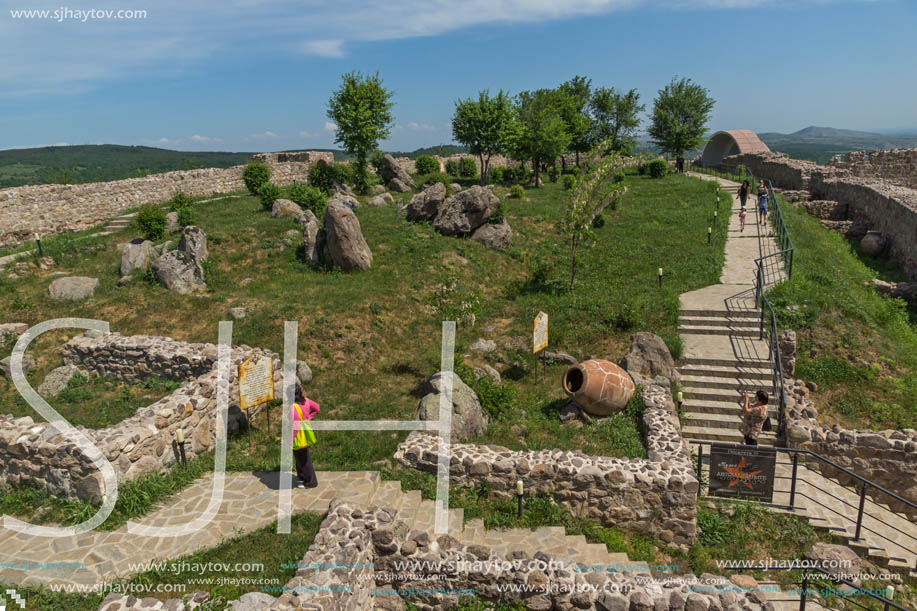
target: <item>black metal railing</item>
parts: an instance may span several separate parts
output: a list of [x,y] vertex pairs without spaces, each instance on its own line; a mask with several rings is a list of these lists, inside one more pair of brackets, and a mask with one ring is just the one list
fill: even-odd
[[[783,453],[791,456],[792,471],[789,478],[788,503],[775,505],[791,510],[803,507],[796,504],[797,496],[804,496],[810,503],[814,503],[836,516],[838,520],[850,522],[854,530],[853,541],[860,541],[866,531],[881,539],[917,557],[917,536],[901,530],[900,525],[889,524],[885,519],[867,512],[865,500],[870,490],[881,493],[910,509],[909,514],[917,514],[917,504],[906,499],[840,465],[828,458],[809,450],[797,448],[774,447],[770,448],[759,446],[759,449],[771,449],[778,453]],[[817,484],[800,477],[798,468],[800,456],[820,463],[847,475],[856,482],[855,489],[859,487],[859,497],[856,505],[835,495],[831,491],[820,489]],[[698,446],[697,457],[697,472],[698,482],[703,481],[702,477],[704,457],[704,446],[710,446],[738,448],[748,448],[753,446],[689,439],[689,443]],[[864,515],[869,517],[908,539],[911,547],[907,547],[899,542],[891,542],[883,535],[863,523]],[[833,503],[828,504],[799,490],[798,482],[804,482],[813,489],[828,496]],[[785,476],[775,476],[775,480],[787,480]],[[917,571],[917,560],[913,568]]]
[[[842,597],[846,604],[851,604],[858,608],[869,610],[871,608],[856,601],[855,597],[865,597],[880,604],[884,611],[896,610],[909,611],[906,607],[900,605],[873,590],[859,586],[837,574],[817,566],[807,566],[802,569],[802,575],[800,581],[773,582],[786,594],[800,597],[798,611],[805,611],[813,596],[818,595],[824,600],[832,595]],[[781,566],[757,565],[755,566],[742,567],[741,571],[790,571],[796,568],[791,566]],[[843,590],[835,590],[834,585],[844,586]],[[777,594],[772,594],[770,598],[775,598]]]

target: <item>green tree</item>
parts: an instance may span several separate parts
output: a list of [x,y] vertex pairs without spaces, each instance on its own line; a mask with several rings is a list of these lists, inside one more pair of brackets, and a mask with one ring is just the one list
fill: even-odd
[[[562,102],[560,110],[570,138],[569,150],[576,154],[576,164],[579,165],[580,153],[588,152],[590,148],[589,134],[591,123],[588,112],[591,95],[591,79],[581,76],[574,76],[573,78],[560,85],[558,89]],[[564,169],[566,169],[566,163],[564,159]]]
[[368,157],[378,148],[378,142],[389,137],[393,118],[391,110],[395,104],[391,101],[393,93],[384,88],[378,72],[374,75],[364,75],[355,71],[343,74],[341,86],[332,95],[328,102],[327,115],[337,126],[335,142],[343,145],[347,152],[356,156],[355,187],[362,193],[368,189],[368,178],[366,170]]
[[679,80],[676,76],[665,88],[659,91],[654,103],[654,107],[648,132],[654,143],[658,145],[663,152],[670,153],[681,159],[686,151],[694,150],[702,143],[711,112],[715,101],[707,95],[709,91],[685,77]]
[[634,89],[622,94],[611,87],[595,89],[589,102],[589,108],[592,114],[591,139],[594,142],[608,141],[610,150],[618,152],[631,152],[635,145],[635,133],[640,124],[639,114],[645,109],[645,105],[639,104],[639,93]]
[[[570,244],[571,265],[570,291],[574,291],[576,271],[577,254],[580,249],[594,244],[593,222],[599,214],[617,198],[626,191],[625,183],[616,176],[623,171],[625,166],[624,159],[617,153],[611,153],[594,164],[590,164],[588,170],[580,175],[570,197],[565,215],[561,222],[560,229]],[[603,142],[595,151],[607,150],[609,143]]]
[[482,170],[480,180],[482,185],[486,183],[489,172],[489,162],[492,155],[504,153],[507,146],[514,119],[514,109],[511,99],[502,90],[492,97],[488,90],[480,91],[477,101],[472,98],[457,101],[452,123],[453,133],[455,140],[468,147],[470,153],[478,156]]
[[533,92],[529,91],[521,92],[517,97],[517,120],[511,137],[513,157],[519,160],[528,160],[532,162],[535,175],[535,184],[537,188],[541,165],[552,162],[567,149],[570,143],[570,137],[560,112],[559,95],[556,90],[540,89]]

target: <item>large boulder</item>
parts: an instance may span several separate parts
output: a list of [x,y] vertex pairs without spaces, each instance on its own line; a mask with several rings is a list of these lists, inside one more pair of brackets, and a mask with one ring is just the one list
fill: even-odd
[[276,199],[273,204],[271,216],[273,218],[286,218],[295,219],[304,213],[299,205],[292,201],[287,199]]
[[153,269],[159,282],[168,289],[180,294],[186,294],[206,287],[203,270],[200,260],[185,250],[177,250],[168,252],[157,259],[153,264]]
[[311,210],[305,210],[300,218],[300,222],[303,228],[304,262],[311,266],[316,266],[320,264],[323,247],[323,232],[318,220],[315,215]]
[[166,233],[176,233],[181,230],[181,226],[178,219],[178,212],[173,211],[166,214],[167,223]]
[[367,201],[367,205],[371,206],[375,206],[379,207],[389,205],[394,203],[394,199],[392,195],[386,191],[381,194],[379,194],[372,197]]
[[182,230],[182,234],[178,244],[178,250],[188,254],[198,261],[207,260],[208,254],[206,236],[203,230],[195,226],[187,226]]
[[[0,361],[0,377],[12,378],[11,373],[11,356],[8,356],[1,360]],[[29,354],[23,354],[22,365],[23,374],[27,375],[29,371],[36,366],[36,362],[33,356]]]
[[[483,433],[490,421],[489,416],[483,411],[480,401],[472,389],[463,382],[459,376],[452,372],[452,435],[457,439],[461,440]],[[418,420],[438,420],[440,409],[440,396],[446,378],[444,372],[439,372],[426,381],[423,388],[425,395],[419,404],[416,416]]]
[[410,221],[431,221],[436,217],[439,210],[446,198],[446,187],[441,183],[435,183],[413,197],[407,205],[405,209],[406,218]]
[[620,361],[620,366],[628,372],[637,384],[646,384],[653,381],[657,376],[661,375],[676,383],[681,380],[670,352],[664,341],[657,335],[647,332],[638,332],[631,336],[632,343],[629,353]]
[[362,234],[359,221],[354,213],[346,206],[333,200],[327,206],[324,217],[325,235],[325,249],[331,262],[345,271],[370,269],[372,263],[372,254]]
[[805,558],[809,560],[816,566],[830,572],[843,574],[854,575],[858,574],[862,565],[860,557],[853,550],[843,545],[824,543],[815,543],[805,554]]
[[47,397],[55,397],[64,389],[65,389],[72,378],[81,373],[79,369],[74,365],[66,365],[56,368],[49,372],[37,389],[38,394]]
[[156,254],[155,245],[151,241],[138,238],[121,245],[121,254],[120,273],[122,277],[131,275],[136,270],[144,271]]
[[49,286],[49,294],[52,300],[59,301],[80,301],[92,297],[99,283],[98,279],[94,278],[78,276],[66,277],[55,279]]
[[489,190],[479,185],[475,185],[446,199],[433,222],[434,227],[441,233],[445,235],[461,235],[471,233],[486,221],[496,209],[500,202],[498,197]]
[[360,203],[356,196],[350,193],[335,191],[329,199],[329,204],[332,202],[337,202],[344,205],[352,210],[359,207]]
[[394,178],[388,183],[390,190],[401,193],[410,193],[414,189],[408,184],[398,178]]
[[416,188],[416,185],[406,170],[401,167],[390,154],[384,154],[382,161],[382,169],[381,174],[384,182],[390,184],[396,180],[411,189]]
[[485,223],[475,230],[471,238],[481,243],[486,247],[497,250],[502,250],[510,246],[512,242],[512,230],[507,221],[504,219],[498,224]]

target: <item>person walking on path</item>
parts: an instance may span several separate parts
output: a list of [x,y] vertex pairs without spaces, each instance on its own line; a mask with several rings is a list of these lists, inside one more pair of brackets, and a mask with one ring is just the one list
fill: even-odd
[[740,232],[744,232],[745,225],[747,216],[747,210],[743,202],[743,204],[739,213],[740,225]]
[[762,431],[765,421],[768,416],[768,396],[766,392],[759,390],[756,394],[756,400],[755,404],[750,406],[750,398],[747,392],[745,394],[745,402],[743,412],[743,429],[744,441],[746,445],[758,446],[758,438]]
[[763,181],[763,180],[759,182],[758,189],[758,194],[759,220],[759,224],[767,224],[768,208],[768,193]]
[[[291,407],[291,421],[294,425],[291,440],[296,466],[297,475],[300,480],[297,488],[315,488],[318,484],[310,453],[310,446],[315,444],[315,435],[308,423],[320,410],[320,405],[304,396],[301,389],[297,387],[295,393],[295,400]],[[297,422],[303,422],[303,428],[297,431],[295,426]]]
[[744,180],[739,188],[738,193],[742,209],[745,209],[750,189],[750,184],[748,180]]

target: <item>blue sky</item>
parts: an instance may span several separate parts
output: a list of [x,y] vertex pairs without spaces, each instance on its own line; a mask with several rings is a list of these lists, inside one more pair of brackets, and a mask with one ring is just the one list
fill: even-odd
[[[328,125],[324,105],[345,71],[379,72],[395,96],[396,125],[384,148],[402,150],[451,142],[450,121],[455,99],[475,95],[481,88],[519,90],[554,86],[576,74],[590,76],[594,85],[637,89],[649,110],[656,92],[675,75],[688,76],[708,89],[717,102],[710,128],[790,132],[812,125],[868,130],[917,128],[917,3],[913,0],[427,0],[224,0],[220,3],[189,0],[79,0],[87,4],[69,4],[72,0],[0,0],[0,149],[59,144],[118,143],[190,150],[264,151],[333,146],[333,125]],[[14,19],[11,10],[146,10],[144,19]]]

